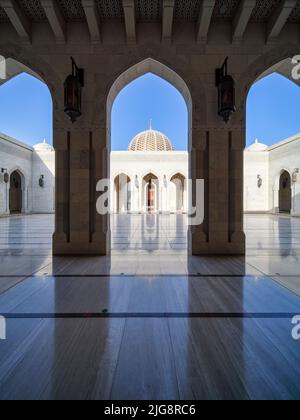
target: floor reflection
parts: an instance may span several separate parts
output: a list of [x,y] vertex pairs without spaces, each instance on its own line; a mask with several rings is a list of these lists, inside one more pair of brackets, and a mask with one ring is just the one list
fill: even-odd
[[300,312],[299,269],[300,220],[267,216],[247,216],[245,220],[247,233],[248,253],[247,258],[231,257],[187,257],[187,221],[184,215],[115,215],[111,220],[113,251],[110,257],[54,258],[49,257],[51,243],[50,234],[52,220],[50,216],[33,216],[0,220],[1,236],[0,313],[7,318],[7,341],[0,341],[0,399],[160,399],[179,400],[210,399],[300,399],[300,341],[293,341],[291,334],[291,317]]

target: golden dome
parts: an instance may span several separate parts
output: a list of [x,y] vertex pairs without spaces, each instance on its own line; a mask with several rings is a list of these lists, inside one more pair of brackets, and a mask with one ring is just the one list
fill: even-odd
[[150,130],[140,133],[130,142],[128,150],[136,152],[136,151],[145,152],[156,152],[173,151],[173,147],[171,142],[166,135],[158,131],[150,129]]

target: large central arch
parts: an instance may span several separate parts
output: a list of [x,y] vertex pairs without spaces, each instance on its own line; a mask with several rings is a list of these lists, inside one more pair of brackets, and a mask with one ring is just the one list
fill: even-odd
[[[168,82],[178,90],[184,98],[188,111],[188,151],[191,152],[192,148],[192,132],[193,110],[193,105],[192,96],[186,82],[174,71],[162,63],[152,58],[147,58],[124,71],[121,75],[119,75],[110,88],[107,98],[106,109],[106,126],[107,130],[106,135],[106,140],[107,164],[106,168],[108,180],[110,177],[110,164],[111,142],[112,109],[115,100],[120,92],[133,81],[146,74],[151,73],[163,79]],[[107,248],[110,248],[110,223],[108,219],[107,224],[108,228],[107,237]],[[189,170],[191,173],[191,159],[189,159]],[[109,254],[109,249],[106,250]]]
[[192,147],[192,130],[193,106],[191,93],[185,81],[174,71],[160,62],[151,58],[148,58],[131,67],[120,75],[115,81],[111,87],[107,99],[107,148],[110,153],[111,149],[111,117],[113,104],[117,96],[124,88],[136,79],[148,73],[152,73],[157,76],[165,80],[175,87],[182,95],[187,105],[189,118],[189,129],[188,133],[189,145],[189,151]]

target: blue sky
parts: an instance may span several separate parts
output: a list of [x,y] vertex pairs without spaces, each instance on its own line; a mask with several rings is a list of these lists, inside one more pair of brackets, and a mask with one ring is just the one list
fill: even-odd
[[247,143],[250,144],[257,138],[262,142],[268,145],[271,145],[290,136],[300,132],[300,115],[299,111],[300,97],[300,88],[294,83],[279,74],[273,74],[256,83],[249,92],[247,103]]
[[114,103],[112,117],[112,150],[126,150],[128,145],[135,135],[142,131],[149,129],[151,118],[152,120],[153,129],[161,131],[171,139],[175,150],[187,150],[188,113],[186,104],[181,94],[171,84],[152,74],[148,74],[136,80],[121,91]]
[[44,83],[33,77],[26,74],[22,74],[0,86],[0,132],[7,134],[28,144],[35,144],[41,142],[44,138],[51,144],[53,139],[52,120],[52,99],[48,88]]
[[[112,120],[112,150],[126,150],[130,141],[136,134],[149,128],[150,119],[152,119],[153,128],[162,131],[172,140],[175,150],[183,150],[187,148],[188,115],[184,100],[178,91],[167,82],[151,74],[147,74],[126,87],[117,97],[113,107]],[[300,88],[280,75],[274,74],[254,84],[249,94],[247,105],[247,143],[251,144],[256,138],[269,145],[300,132],[299,106],[300,102]],[[0,131],[31,145],[37,143],[45,138],[52,144],[52,102],[49,90],[41,81],[23,73],[0,87]]]

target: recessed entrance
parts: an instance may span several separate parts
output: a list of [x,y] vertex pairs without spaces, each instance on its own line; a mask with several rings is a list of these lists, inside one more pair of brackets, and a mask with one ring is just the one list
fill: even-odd
[[22,202],[23,198],[22,187],[22,178],[21,174],[17,171],[15,171],[11,174],[10,179],[9,201],[9,206],[10,212],[11,214],[15,214],[22,213]]
[[152,213],[157,211],[158,209],[159,195],[158,177],[152,174],[149,174],[144,177],[143,181],[144,187],[144,208],[147,213]]

